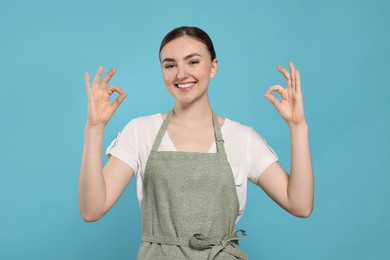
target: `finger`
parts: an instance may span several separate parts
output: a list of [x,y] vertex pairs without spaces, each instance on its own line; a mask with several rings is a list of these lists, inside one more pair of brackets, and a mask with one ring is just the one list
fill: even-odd
[[112,104],[112,106],[111,104],[113,110],[116,111],[117,109],[123,101],[127,96],[127,94],[123,92],[122,94],[118,96],[114,102]]
[[281,72],[284,77],[285,77],[286,81],[287,87],[291,87],[291,78],[290,74],[286,69],[279,65],[278,64],[277,69],[280,73]]
[[94,87],[98,86],[98,85],[100,82],[100,78],[104,69],[105,68],[101,65],[100,65],[95,75],[92,85],[92,87]]
[[284,93],[285,89],[281,86],[277,84],[278,85],[271,86],[271,87],[267,89],[266,94],[270,94],[275,91],[279,93],[281,96]]
[[281,105],[280,101],[274,96],[273,97],[272,92],[276,92],[280,94],[282,97],[283,99],[283,95],[285,91],[285,89],[281,86],[277,84],[277,85],[272,86],[269,88],[267,90],[264,96],[275,106],[278,110]]
[[106,91],[106,93],[110,96],[115,92],[116,92],[121,95],[125,93],[124,92],[119,86],[115,86],[111,85]]
[[295,70],[296,72],[293,62],[290,62],[289,64],[291,80],[291,96],[292,98],[295,94],[296,88],[296,83]]
[[281,104],[277,98],[271,94],[267,93],[263,95],[265,96],[264,97],[270,101],[274,106],[274,107],[278,109],[281,105]]
[[290,71],[292,75],[295,71],[296,70],[293,62],[290,62],[289,65]]
[[111,79],[115,73],[116,72],[116,68],[114,67],[112,67],[105,77],[104,77],[102,81],[101,88],[106,88],[108,84],[108,83]]
[[89,72],[85,72],[85,83],[86,91],[89,92],[91,87],[90,80],[90,76]]
[[301,83],[300,78],[300,74],[298,70],[295,71],[296,85],[296,93],[298,94],[302,94]]

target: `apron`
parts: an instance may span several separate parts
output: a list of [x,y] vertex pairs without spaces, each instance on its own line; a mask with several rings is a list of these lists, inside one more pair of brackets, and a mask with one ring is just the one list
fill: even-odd
[[239,247],[238,240],[247,235],[244,230],[235,231],[235,223],[239,208],[239,204],[232,170],[227,159],[220,127],[216,116],[213,112],[213,120],[217,152],[213,153],[158,151],[161,142],[166,131],[174,110],[171,110],[163,122],[158,133],[147,161],[144,174],[144,198],[142,204],[142,240],[138,254],[138,260],[162,260],[207,259],[211,260],[248,259],[247,255]]

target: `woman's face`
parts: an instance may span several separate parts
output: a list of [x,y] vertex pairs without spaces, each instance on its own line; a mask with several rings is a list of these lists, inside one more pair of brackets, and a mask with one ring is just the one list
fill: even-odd
[[207,92],[210,79],[215,76],[217,69],[217,60],[211,61],[211,57],[206,45],[198,40],[188,36],[182,36],[171,41],[163,47],[160,53],[160,57],[164,82],[168,90],[176,100],[176,102],[180,102],[184,104],[189,104],[208,97]]

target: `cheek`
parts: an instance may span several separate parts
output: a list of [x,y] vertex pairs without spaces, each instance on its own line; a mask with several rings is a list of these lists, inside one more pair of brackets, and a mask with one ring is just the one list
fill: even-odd
[[210,66],[205,66],[201,68],[200,69],[198,72],[199,77],[203,78],[204,79],[210,79],[211,75],[210,72],[211,74],[211,70]]
[[173,75],[172,71],[163,71],[162,74],[163,74],[163,78],[165,85],[169,85],[173,80]]

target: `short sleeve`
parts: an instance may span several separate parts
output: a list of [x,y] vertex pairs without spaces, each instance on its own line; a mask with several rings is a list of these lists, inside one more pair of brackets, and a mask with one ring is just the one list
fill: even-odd
[[266,168],[271,164],[278,161],[278,156],[274,151],[260,135],[255,131],[251,129],[248,139],[248,145],[247,143],[248,153],[248,178],[252,183],[257,184],[257,180]]
[[137,126],[135,120],[131,120],[123,129],[111,143],[106,150],[106,156],[115,156],[126,164],[133,169],[134,173],[137,173],[139,168],[139,149],[136,141],[137,139]]

